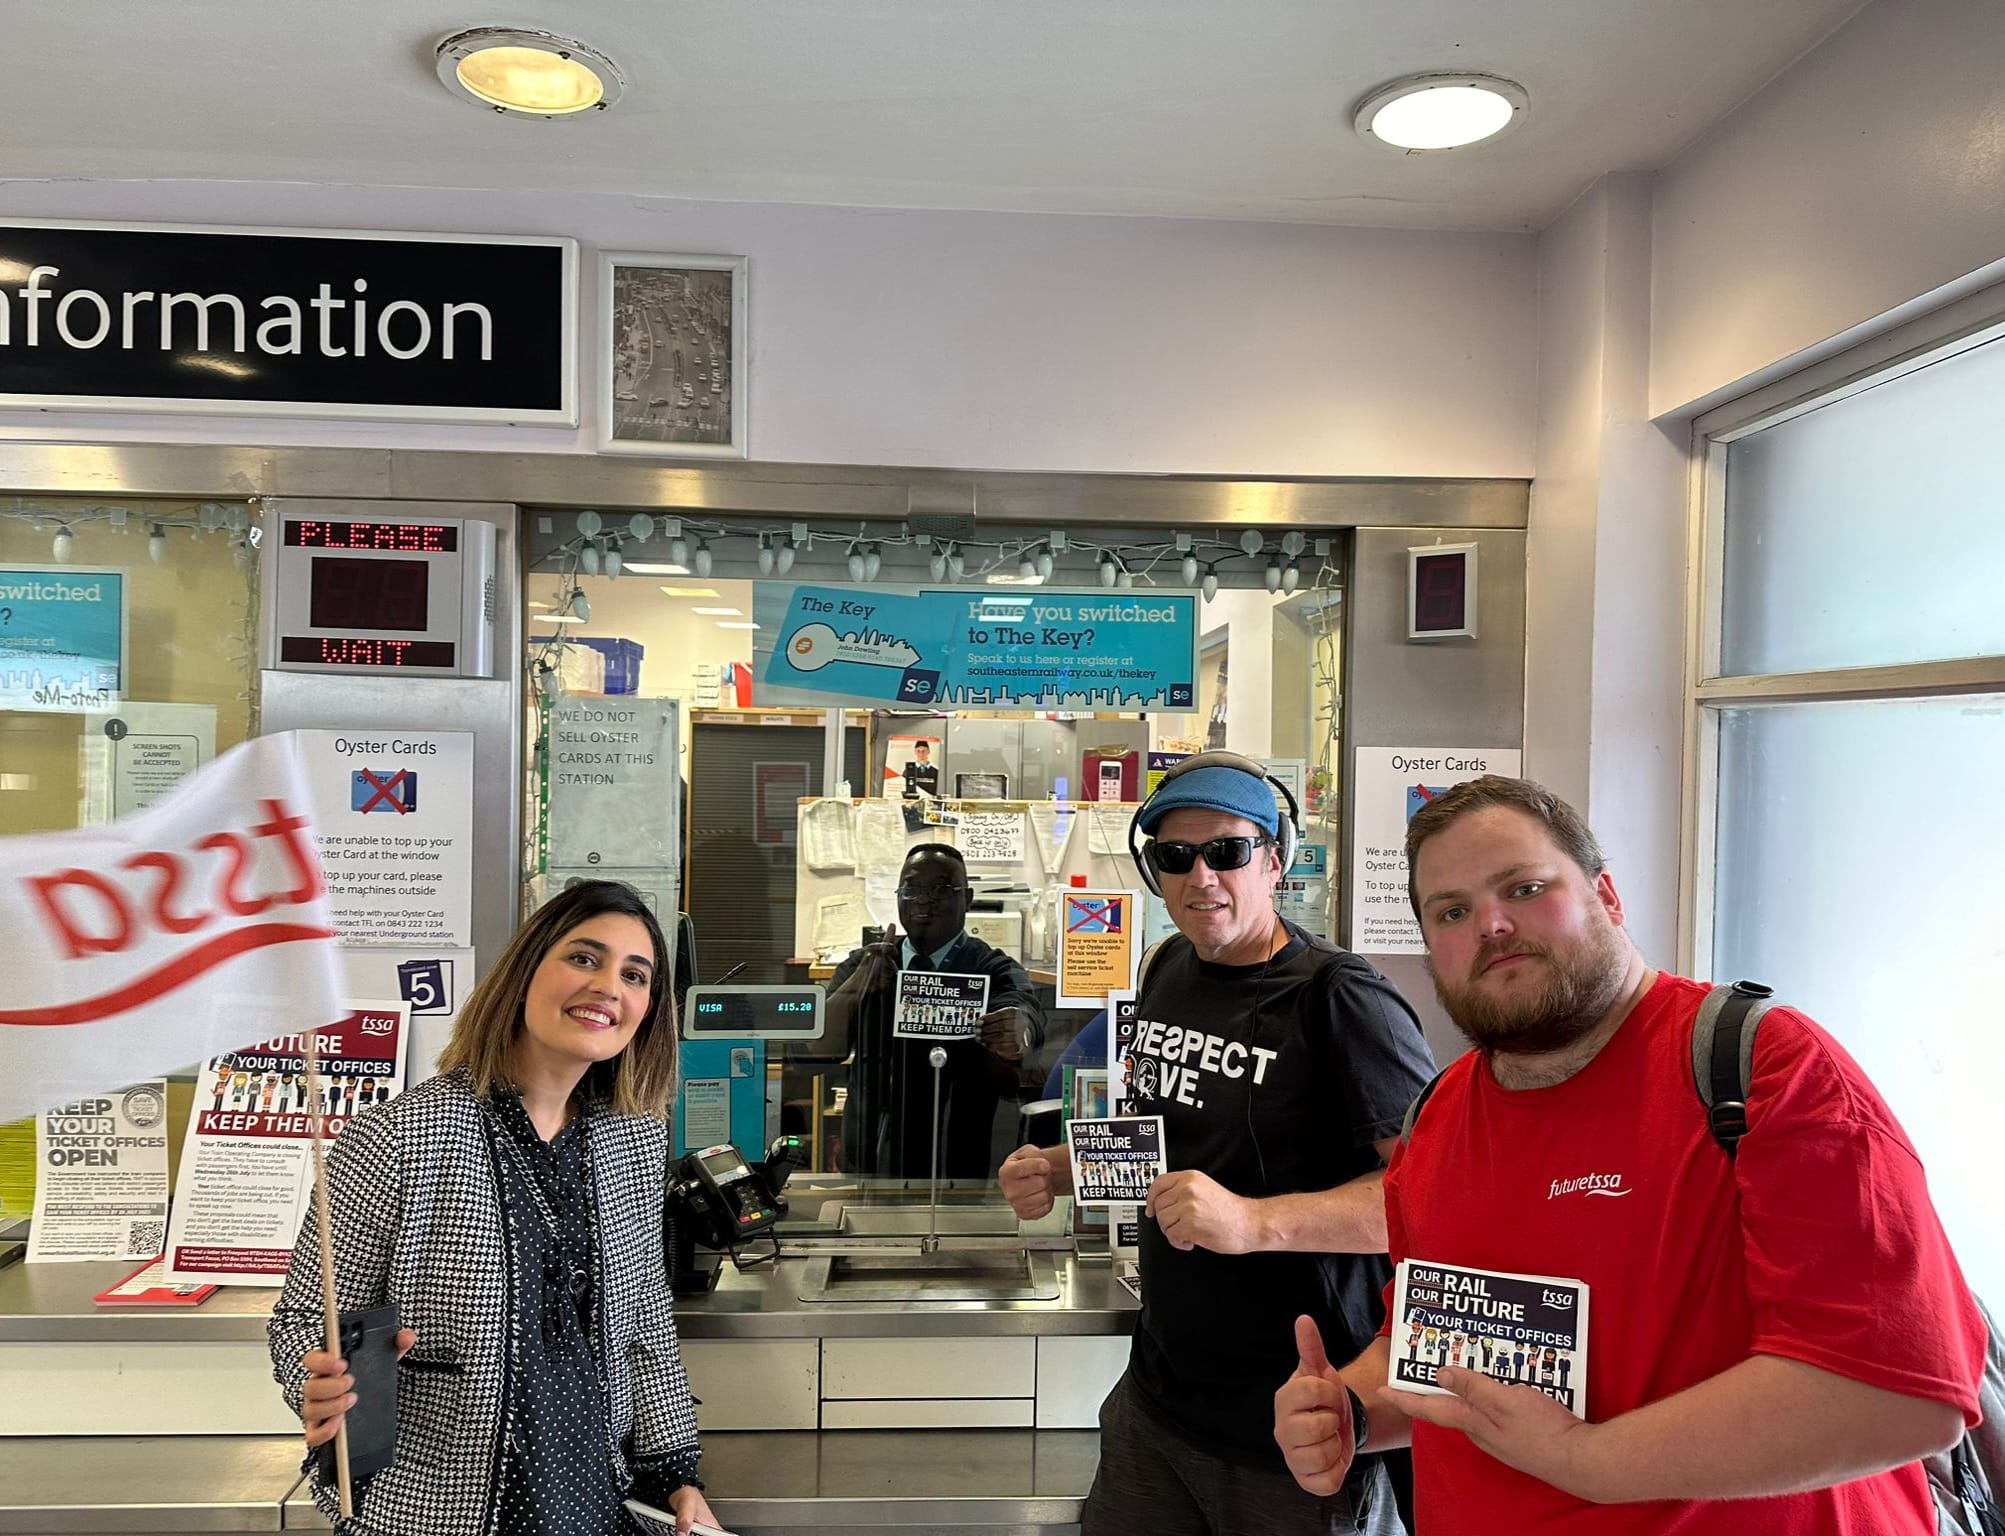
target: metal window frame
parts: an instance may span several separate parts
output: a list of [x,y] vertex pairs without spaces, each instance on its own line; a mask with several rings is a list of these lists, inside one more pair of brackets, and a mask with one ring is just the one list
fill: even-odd
[[2005,341],[2005,283],[1998,283],[1919,316],[1696,417],[1693,423],[1688,507],[1685,702],[1678,929],[1679,962],[1688,975],[1711,976],[1714,966],[1720,737],[1721,716],[1728,709],[1783,707],[1812,703],[1939,697],[2005,692],[2005,655],[1889,665],[1764,674],[1727,674],[1722,671],[1728,449],[1734,442],[1985,345]]

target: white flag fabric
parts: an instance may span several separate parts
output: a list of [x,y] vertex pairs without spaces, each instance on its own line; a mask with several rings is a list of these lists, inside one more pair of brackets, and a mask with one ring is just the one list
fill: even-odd
[[121,820],[68,832],[0,838],[0,1123],[298,1030],[318,1029],[346,1016],[344,980],[310,825],[311,803],[301,749],[289,732],[248,741],[208,764],[151,807]]

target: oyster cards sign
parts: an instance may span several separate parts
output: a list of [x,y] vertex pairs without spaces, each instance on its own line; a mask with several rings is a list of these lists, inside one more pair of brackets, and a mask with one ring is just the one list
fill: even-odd
[[0,405],[576,423],[575,245],[564,239],[13,222],[0,221]]

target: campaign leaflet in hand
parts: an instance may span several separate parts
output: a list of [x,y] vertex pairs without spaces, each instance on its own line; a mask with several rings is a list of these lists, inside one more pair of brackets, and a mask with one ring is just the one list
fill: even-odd
[[980,1018],[987,1012],[988,976],[901,970],[897,978],[892,1035],[897,1038],[949,1040],[972,1039],[980,1034]]
[[1586,1418],[1589,1287],[1583,1282],[1557,1277],[1499,1272],[1407,1259],[1397,1266],[1388,1386],[1398,1390],[1444,1395],[1435,1378],[1442,1366],[1453,1366],[1476,1371],[1508,1384],[1530,1386],[1549,1395],[1578,1417]]
[[1071,1155],[1075,1203],[1081,1206],[1129,1205],[1144,1200],[1152,1183],[1166,1172],[1163,1116],[1134,1116],[1101,1118],[1074,1118],[1065,1127]]

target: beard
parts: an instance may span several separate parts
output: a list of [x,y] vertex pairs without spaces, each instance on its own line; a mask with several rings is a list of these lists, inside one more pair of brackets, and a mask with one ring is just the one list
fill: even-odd
[[[1437,995],[1458,1030],[1483,1052],[1534,1055],[1565,1049],[1593,1030],[1621,997],[1630,957],[1625,940],[1603,913],[1587,935],[1563,949],[1519,943],[1486,945],[1475,959],[1468,980],[1451,981],[1438,973],[1430,956],[1428,967]],[[1521,986],[1511,995],[1500,995],[1480,980],[1486,966],[1504,954],[1529,954],[1545,973],[1536,987]]]

